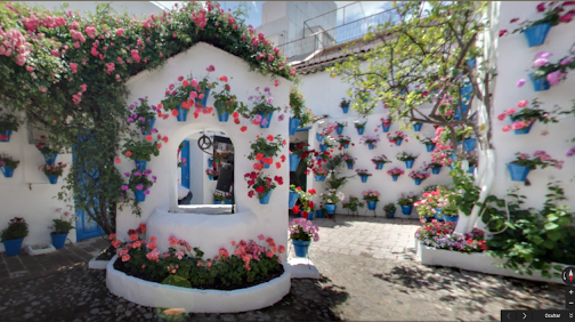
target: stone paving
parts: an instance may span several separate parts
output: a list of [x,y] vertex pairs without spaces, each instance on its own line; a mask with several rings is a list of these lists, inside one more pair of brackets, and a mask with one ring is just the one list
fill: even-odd
[[[423,266],[412,259],[413,240],[412,233],[417,227],[417,223],[403,219],[388,220],[378,218],[338,216],[336,221],[325,219],[315,221],[320,228],[320,241],[310,248],[310,257],[323,276],[320,280],[292,280],[291,292],[274,306],[256,311],[232,314],[188,314],[184,321],[337,321],[341,320],[366,321],[474,321],[500,320],[500,309],[564,309],[564,285],[538,283],[447,268]],[[9,283],[0,288],[0,321],[163,321],[158,315],[155,308],[141,307],[109,293],[105,285],[105,271],[88,270],[82,262],[74,267],[68,267],[59,272],[39,278]]]

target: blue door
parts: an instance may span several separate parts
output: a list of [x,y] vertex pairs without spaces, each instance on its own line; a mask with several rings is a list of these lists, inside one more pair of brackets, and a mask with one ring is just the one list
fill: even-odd
[[180,156],[181,158],[186,160],[183,164],[181,168],[181,185],[187,188],[188,189],[190,189],[190,142],[187,140],[183,140],[184,145],[180,152]]
[[[104,233],[100,226],[90,219],[88,214],[83,210],[79,210],[78,205],[77,207],[79,201],[75,197],[76,210],[76,214],[77,218],[75,228],[76,226],[77,241],[78,241],[98,236],[105,234]],[[79,177],[80,188],[78,189],[82,189],[82,184],[89,184],[84,176]],[[94,170],[90,175],[91,177],[96,178],[98,177],[98,171]],[[76,166],[77,156],[75,152],[73,155],[73,161]],[[76,147],[73,148],[76,150]],[[97,203],[97,201],[94,202]]]

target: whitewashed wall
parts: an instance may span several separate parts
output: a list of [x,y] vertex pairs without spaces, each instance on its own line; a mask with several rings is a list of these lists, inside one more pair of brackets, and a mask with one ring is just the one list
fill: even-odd
[[[28,136],[25,125],[22,125],[18,132],[13,132],[9,142],[0,142],[0,153],[6,153],[21,162],[15,170],[12,178],[6,178],[0,174],[0,203],[2,207],[0,214],[0,229],[6,228],[10,219],[16,217],[23,217],[29,225],[29,235],[23,240],[23,246],[44,243],[51,243],[50,231],[48,227],[52,225],[52,220],[60,216],[55,210],[59,208],[65,209],[66,204],[55,199],[54,198],[60,190],[64,177],[59,178],[57,185],[51,185],[44,173],[38,169],[45,162],[42,155],[33,144],[28,144]],[[72,155],[59,155],[55,162],[64,162],[71,166]],[[69,241],[76,242],[76,233],[73,229],[68,236]],[[4,247],[1,242],[0,250],[4,252]],[[65,177],[68,173],[68,167],[64,172]]]
[[[538,122],[534,124],[529,134],[515,136],[514,131],[502,132],[501,128],[508,122],[496,120],[496,116],[513,107],[521,100],[531,100],[538,97],[544,109],[551,111],[558,105],[565,109],[569,109],[573,106],[575,79],[573,72],[567,75],[567,80],[545,91],[535,92],[527,74],[532,71],[531,67],[536,54],[544,51],[554,53],[549,59],[553,63],[567,55],[575,40],[575,20],[573,22],[559,25],[551,28],[544,44],[529,48],[524,34],[509,34],[498,39],[497,48],[498,57],[497,61],[498,73],[494,94],[493,131],[493,142],[496,152],[496,178],[491,192],[501,198],[509,188],[520,188],[519,193],[527,196],[525,206],[541,208],[544,201],[548,181],[561,180],[567,196],[570,197],[575,187],[573,180],[575,174],[574,159],[566,157],[566,152],[574,145],[570,141],[575,135],[572,116],[564,117],[559,123],[546,125]],[[515,159],[515,152],[533,153],[538,150],[544,150],[556,159],[564,160],[565,164],[562,171],[554,168],[538,169],[529,173],[528,178],[531,182],[531,186],[525,186],[521,183],[511,181],[505,164]],[[513,30],[517,24],[510,24],[510,20],[514,18],[537,20],[543,16],[535,10],[539,2],[527,2],[500,2],[500,16],[499,25],[495,27],[495,32],[504,29]],[[527,80],[524,86],[519,89],[516,85],[517,81],[522,78]],[[575,207],[575,200],[572,198],[566,202],[571,207]],[[542,135],[547,131],[549,135]]]
[[[346,202],[350,194],[362,198],[362,192],[369,189],[380,191],[382,195],[376,209],[376,216],[385,216],[383,209],[384,205],[391,202],[396,202],[401,193],[420,193],[427,185],[451,183],[448,173],[449,168],[443,167],[439,175],[432,175],[419,186],[415,185],[414,180],[407,176],[412,170],[422,170],[423,162],[431,163],[431,153],[426,151],[426,147],[413,137],[416,135],[433,137],[435,132],[433,126],[424,124],[420,132],[414,132],[411,128],[403,130],[409,142],[403,141],[400,147],[390,143],[380,125],[380,119],[389,115],[381,103],[369,118],[364,135],[379,135],[381,141],[374,150],[369,150],[368,146],[358,143],[361,137],[354,126],[353,121],[359,119],[357,113],[350,108],[346,115],[339,105],[342,99],[347,96],[347,90],[350,86],[339,77],[331,78],[328,72],[319,72],[313,74],[303,75],[300,88],[308,107],[317,115],[329,114],[327,121],[333,122],[337,121],[349,123],[342,134],[350,137],[355,146],[350,145],[348,151],[357,159],[353,170],[348,170],[345,163],[343,167],[343,175],[348,176],[356,174],[355,169],[368,169],[372,175],[365,184],[358,176],[351,179],[342,190],[346,195]],[[396,155],[403,151],[419,155],[414,164],[413,169],[406,169],[405,163],[397,160]],[[385,164],[382,170],[376,170],[372,158],[383,154],[393,162]],[[386,172],[395,167],[405,170],[405,174],[399,177],[395,183]],[[318,123],[310,131],[310,144],[319,151],[319,144],[316,140],[316,134],[318,130]],[[320,192],[324,192],[325,182],[315,182],[314,174],[310,174],[312,186],[308,184],[308,188],[315,188]],[[397,204],[396,217],[413,218],[418,218],[415,208],[410,217],[401,214],[400,208]],[[367,206],[359,211],[359,215],[374,216],[373,211],[368,211]],[[391,127],[389,132],[392,133],[399,130],[400,123],[396,122]],[[347,212],[339,203],[337,213],[343,214]],[[334,131],[331,135],[337,138],[338,134]],[[340,153],[336,148],[333,152]]]
[[[235,167],[235,177],[238,214],[210,216],[208,220],[216,227],[216,231],[202,231],[186,240],[205,251],[207,257],[213,257],[219,248],[228,245],[231,240],[254,239],[261,233],[273,237],[278,244],[287,245],[287,216],[289,168],[286,162],[280,170],[272,167],[263,171],[272,177],[280,175],[286,182],[274,190],[269,205],[260,205],[256,197],[251,199],[247,197],[247,186],[243,177],[246,172],[252,171],[253,163],[246,158],[251,151],[249,142],[255,139],[256,135],[281,134],[284,138],[288,139],[288,120],[280,121],[275,113],[269,129],[261,129],[242,120],[241,126],[234,124],[232,119],[226,123],[218,122],[215,111],[212,115],[201,115],[197,120],[190,114],[187,122],[178,122],[174,116],[166,120],[158,120],[155,126],[161,134],[169,137],[169,143],[163,145],[160,156],[152,158],[148,166],[158,178],[157,183],[150,189],[151,193],[141,205],[143,213],[140,219],[127,210],[120,212],[117,219],[117,231],[120,238],[126,238],[128,229],[137,227],[139,223],[146,222],[152,212],[157,209],[166,212],[170,209],[177,209],[177,190],[178,168],[174,167],[178,144],[192,133],[203,130],[224,131],[232,140],[236,152]],[[153,71],[145,71],[129,80],[128,85],[131,95],[127,101],[131,102],[148,95],[150,104],[157,104],[163,99],[165,89],[181,75],[186,76],[193,72],[196,78],[204,76],[209,65],[215,65],[215,72],[211,74],[212,81],[224,74],[228,77],[232,93],[238,96],[238,100],[248,103],[248,97],[257,93],[255,87],[270,87],[274,101],[274,105],[285,106],[289,104],[289,93],[293,85],[285,79],[280,79],[280,86],[275,88],[272,79],[255,72],[250,72],[247,64],[242,60],[210,45],[200,43],[188,50],[168,60],[163,67]],[[122,173],[134,169],[134,162],[126,158],[118,167]],[[237,228],[245,224],[242,213],[256,218],[249,230]],[[207,165],[207,158],[200,164],[191,164],[192,167],[202,167],[204,172]],[[288,155],[288,146],[282,148],[281,154]],[[246,132],[239,131],[242,125],[249,127]],[[213,104],[213,96],[207,102],[208,107]],[[158,235],[159,248],[162,241]],[[199,216],[193,213],[186,216]]]

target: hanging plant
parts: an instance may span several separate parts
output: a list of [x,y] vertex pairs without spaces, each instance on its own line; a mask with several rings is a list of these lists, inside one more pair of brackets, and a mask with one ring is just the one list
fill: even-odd
[[[255,142],[251,142],[251,146],[252,152],[248,155],[248,159],[252,161],[264,162],[269,165],[273,162],[273,158],[278,156],[281,150],[281,148],[286,142],[281,137],[281,135],[273,136],[269,134],[266,138],[258,137]],[[261,163],[257,163],[253,166],[255,170],[262,170],[255,167]]]
[[536,97],[532,102],[530,107],[528,107],[529,103],[527,100],[523,100],[518,103],[517,108],[510,108],[503,113],[498,115],[498,120],[503,121],[507,116],[514,123],[511,125],[505,125],[502,129],[502,131],[507,132],[512,129],[515,130],[515,134],[524,134],[529,133],[529,131],[535,121],[539,121],[543,123],[557,123],[558,119],[552,116],[552,112],[548,112],[540,108],[540,103]]
[[406,142],[408,142],[407,137],[402,131],[396,131],[394,134],[388,133],[387,136],[389,142],[398,146],[401,145],[402,141],[405,139]]
[[[186,79],[182,76],[178,77],[177,82],[169,85],[165,92],[165,97],[161,102],[159,107],[172,114],[173,116],[177,116],[179,121],[185,121],[187,115],[190,110],[194,110],[194,117],[197,118],[200,113],[207,114],[211,113],[214,109],[206,107],[207,100],[210,92],[218,83],[209,81],[209,77],[209,73],[215,71],[214,66],[210,66],[206,68],[208,74],[199,80],[191,76]],[[168,118],[167,115],[163,117]]]
[[3,153],[4,154],[0,154],[0,169],[3,174],[6,178],[9,178],[13,176],[14,171],[18,166],[20,162],[7,154]]
[[17,131],[19,127],[19,124],[18,120],[14,115],[6,113],[7,114],[4,114],[0,115],[0,142],[8,142],[10,138],[10,136],[13,131]]
[[254,102],[254,107],[249,115],[252,119],[252,121],[255,125],[259,125],[263,128],[268,128],[270,124],[272,115],[276,111],[280,111],[281,107],[277,107],[272,104],[274,100],[271,95],[271,91],[269,87],[264,88],[264,92],[259,91],[260,86],[255,88],[259,95],[255,96],[251,96],[247,99]]
[[362,143],[368,146],[370,150],[374,149],[379,141],[380,141],[379,135],[374,135],[376,136],[362,136],[362,138],[360,140],[360,144]]
[[[133,191],[136,197],[136,202],[141,202],[145,201],[145,196],[150,194],[150,189],[156,181],[156,177],[152,175],[150,180],[148,177],[152,172],[151,170],[144,170],[134,169],[130,172],[123,173],[128,179],[128,183],[121,186],[122,191],[127,192],[128,190]],[[124,193],[121,193],[122,198],[126,198],[125,197]]]
[[142,132],[142,134],[146,134],[157,133],[157,129],[153,129],[155,122],[155,118],[158,112],[158,108],[154,105],[150,106],[148,102],[148,97],[140,98],[129,107],[130,111],[130,117],[125,121],[129,124],[135,124]]
[[221,91],[217,92],[214,91],[214,106],[219,116],[227,114],[228,115],[232,115],[236,110],[239,114],[244,115],[250,112],[246,105],[241,102],[237,102],[237,96],[230,93],[231,88],[229,84],[227,84],[228,78],[225,76],[221,76],[220,81],[224,82],[223,88]]
[[161,137],[159,134],[154,141],[152,135],[147,135],[145,140],[135,140],[131,138],[127,139],[124,144],[122,153],[128,158],[137,162],[142,161],[151,161],[151,156],[153,155],[157,157],[159,154],[161,145],[159,137]]
[[343,148],[347,149],[348,148],[351,141],[350,137],[346,136],[339,136],[337,140],[340,145],[340,150]]
[[348,211],[353,212],[351,213],[357,212],[358,208],[364,208],[365,206],[365,202],[363,202],[357,197],[353,195],[349,195],[349,201],[342,201],[342,208],[344,209],[348,209]]
[[565,80],[568,72],[575,68],[575,61],[574,57],[567,56],[562,58],[556,63],[552,63],[547,59],[553,54],[549,52],[540,52],[535,56],[533,64],[534,72],[529,75],[534,85],[536,91],[548,89],[549,86],[558,85],[561,81]]

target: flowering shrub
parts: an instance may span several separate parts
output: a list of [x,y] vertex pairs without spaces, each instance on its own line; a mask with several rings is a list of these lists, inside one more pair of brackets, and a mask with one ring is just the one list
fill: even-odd
[[533,170],[537,168],[538,166],[543,169],[549,166],[552,166],[558,169],[562,168],[564,161],[561,161],[554,159],[544,151],[536,151],[532,157],[528,154],[518,152],[516,154],[517,158],[509,163],[513,164],[517,164],[516,165],[528,167]]
[[293,150],[290,150],[290,154],[294,154],[299,155],[299,158],[303,160],[305,160],[313,151],[308,150],[309,144],[301,142],[295,146]]
[[[242,102],[237,102],[237,96],[230,93],[231,88],[229,84],[223,84],[223,89],[219,92],[213,92],[214,100],[214,105],[216,108],[218,115],[220,115],[225,112],[232,115],[236,110],[239,114],[246,115],[249,111],[246,105]],[[228,81],[227,76],[221,76],[220,79],[224,83]]]
[[339,136],[337,140],[338,142],[341,146],[342,148],[345,145],[349,145],[351,142],[351,140],[349,136]]
[[314,211],[315,207],[313,201],[310,199],[318,192],[314,189],[309,189],[309,191],[307,192],[300,191],[298,201],[299,199],[299,206],[297,205],[291,210],[295,213],[293,214],[298,214],[301,210],[301,216],[304,218],[308,218],[310,213]]
[[[236,249],[230,252],[225,248],[221,248],[218,255],[213,258],[203,259],[204,253],[198,248],[193,248],[186,241],[169,236],[169,250],[163,254],[159,251],[156,237],[152,236],[147,240],[142,237],[146,230],[146,225],[140,224],[138,230],[128,230],[129,242],[119,241],[113,233],[110,237],[117,253],[117,259],[114,264],[114,268],[129,275],[148,281],[188,288],[229,290],[243,288],[268,281],[281,275],[283,271],[279,254],[285,253],[285,246],[276,244],[273,238],[259,235],[257,241],[251,240],[247,242],[243,240],[239,242],[234,241],[230,243]],[[260,245],[259,241],[263,241],[264,245]]]
[[383,210],[387,213],[389,213],[397,209],[394,203],[390,203],[386,204],[383,208]]
[[[208,74],[199,80],[195,78],[191,77],[187,79],[182,76],[179,76],[176,83],[171,83],[165,91],[165,96],[160,105],[159,106],[168,112],[171,112],[173,116],[178,116],[179,112],[177,109],[179,104],[186,114],[193,108],[194,110],[194,117],[198,119],[199,113],[208,114],[214,110],[201,105],[201,101],[207,94],[208,89],[214,89],[218,83],[209,81],[209,73],[215,70],[214,66],[209,66],[206,70]],[[169,116],[166,114],[162,116],[165,119]]]
[[376,145],[376,143],[380,141],[379,135],[372,136],[368,136],[364,135],[360,140],[360,144],[362,143],[366,145]]
[[[564,14],[562,14],[566,6],[575,4],[573,1],[558,1],[549,3],[543,2],[539,3],[536,8],[538,13],[543,13],[543,18],[535,21],[526,20],[521,22],[519,28],[515,29],[512,33],[518,32],[522,33],[528,28],[533,27],[537,25],[545,23],[549,23],[553,26],[557,25],[561,23],[565,23],[570,22],[575,15],[575,10],[571,10]],[[501,30],[499,33],[500,37],[507,33],[507,30]],[[511,20],[511,24],[517,22],[520,18],[515,18]]]
[[363,191],[363,199],[366,201],[379,201],[379,199],[381,195],[382,194],[377,191],[373,190],[369,189],[371,190]]
[[335,123],[327,122],[326,127],[322,129],[318,129],[318,133],[320,133],[320,135],[328,135],[337,130],[337,123]]
[[396,158],[400,161],[409,161],[417,159],[418,155],[416,155],[409,153],[405,152],[401,152],[397,154]]
[[128,185],[122,185],[121,189],[124,191],[132,190],[130,191],[144,191],[144,194],[148,195],[150,193],[149,189],[156,181],[156,177],[152,175],[151,180],[147,177],[153,172],[150,170],[142,170],[134,169],[130,172],[125,172],[124,175],[129,178]]
[[209,175],[213,176],[215,177],[219,175],[219,171],[215,169],[209,168],[207,169],[206,170],[206,174]]
[[575,68],[575,58],[567,56],[560,59],[560,61],[556,63],[549,63],[548,57],[552,56],[552,53],[546,52],[541,52],[536,55],[534,59],[533,66],[535,69],[532,76],[536,79],[544,78],[548,81],[551,86],[559,84],[562,80],[566,79],[566,76],[569,71]]
[[434,149],[431,153],[432,157],[432,163],[437,163],[442,165],[443,166],[450,166],[453,162],[454,161],[450,158],[453,152],[452,148],[450,145],[442,144],[441,142],[437,141],[435,151]]
[[312,241],[316,242],[319,241],[319,233],[318,235],[319,228],[310,221],[304,218],[297,218],[292,221],[289,224],[290,239],[300,241]]
[[3,229],[0,234],[1,238],[1,242],[8,240],[12,240],[24,238],[28,235],[28,225],[24,219],[20,217],[14,217],[9,223],[7,228]]
[[358,206],[360,208],[364,208],[365,206],[365,202],[361,202],[359,198],[353,195],[349,195],[349,201],[342,201],[342,205],[343,209],[347,209],[352,212],[356,212],[358,210]]
[[330,154],[334,151],[332,150],[327,150],[323,152],[315,152],[314,155],[315,156],[318,158],[318,166],[321,167],[323,162],[327,162],[328,160],[333,158],[333,155]]
[[[19,123],[17,118],[14,115],[10,114],[4,114],[0,115],[0,132],[13,131],[17,131],[19,127]],[[5,138],[0,138],[1,140],[7,139],[7,137]]]
[[290,92],[289,101],[290,108],[294,118],[297,118],[301,120],[301,117],[305,110],[305,101],[303,97],[303,95],[297,88],[293,88]]
[[73,224],[75,223],[76,219],[76,215],[71,213],[67,211],[62,212],[61,213],[62,209],[57,207],[56,212],[60,213],[60,218],[52,220],[53,224],[50,228],[52,229],[52,234],[66,234],[70,232],[74,228]]
[[4,154],[0,154],[0,167],[6,166],[5,167],[13,169],[17,168],[20,162],[19,160],[13,160],[13,157],[12,157],[7,154],[3,153]]
[[417,171],[411,171],[408,176],[413,179],[418,179],[422,181],[426,179],[431,175],[428,173]]
[[68,165],[61,162],[59,162],[56,164],[51,166],[47,164],[44,164],[39,167],[39,171],[40,170],[44,172],[46,176],[51,176],[60,177],[64,174],[63,173],[64,170],[67,166]]
[[404,171],[396,167],[392,169],[387,171],[387,174],[391,176],[399,176],[404,174]]
[[359,176],[362,177],[368,177],[373,175],[367,171],[369,170],[363,169],[357,169],[356,171]]
[[216,201],[225,201],[226,197],[224,193],[220,191],[215,191],[213,194],[213,200]]
[[[160,142],[162,137],[159,133],[155,142],[152,135],[146,135],[146,140],[135,140],[130,138],[126,140],[123,146],[123,154],[127,157],[132,160],[145,161],[151,161],[151,155],[158,156],[160,152],[161,143]],[[165,137],[165,142],[167,142],[167,137]]]
[[140,98],[129,106],[130,112],[130,117],[125,121],[129,124],[134,124],[142,131],[151,131],[151,133],[155,133],[158,131],[155,129],[150,129],[150,120],[154,118],[158,112],[158,108],[154,105],[150,106],[148,101],[148,97]]
[[402,131],[396,131],[395,134],[389,133],[387,135],[388,141],[391,143],[395,143],[401,140],[406,140],[406,142],[408,142],[407,137]]
[[271,95],[271,91],[269,87],[265,87],[263,93],[259,91],[259,87],[255,87],[259,94],[258,96],[251,96],[247,99],[253,101],[255,106],[253,108],[251,112],[251,116],[254,120],[254,124],[259,125],[257,124],[267,125],[267,120],[261,118],[267,116],[275,111],[279,111],[282,109],[273,105],[273,98]]
[[376,156],[372,159],[370,160],[375,164],[383,164],[392,162],[386,157],[386,156],[382,154],[381,156]]
[[416,195],[412,194],[408,194],[402,193],[399,198],[397,202],[398,205],[403,206],[413,206],[414,204],[418,199],[418,198]]
[[445,210],[448,205],[454,205],[455,208],[450,210],[448,215],[458,215],[458,208],[456,203],[452,200],[449,199],[454,196],[455,196],[455,192],[450,192],[441,187],[439,187],[432,191],[423,193],[421,198],[413,204],[417,209],[418,213],[421,218],[426,217],[433,217],[436,212],[436,208],[440,208]]
[[52,146],[52,147],[45,142],[46,136],[42,135],[40,138],[43,140],[35,145],[35,147],[43,154],[55,154],[60,153],[61,148],[57,146]]
[[283,185],[283,178],[280,176],[276,176],[272,181],[271,177],[262,175],[262,172],[252,172],[244,174],[244,178],[247,182],[249,191],[248,190],[248,195],[251,199],[257,192],[259,200],[260,199],[264,198],[265,194],[276,188],[276,184]]
[[252,152],[248,155],[248,159],[254,161],[258,161],[254,166],[254,170],[261,170],[263,166],[260,161],[269,165],[273,164],[273,158],[279,155],[282,146],[285,145],[285,141],[283,141],[280,134],[275,137],[270,134],[265,138],[258,136],[255,142],[252,142],[251,145]]
[[520,101],[517,106],[518,110],[515,108],[511,108],[507,110],[503,113],[497,116],[498,120],[503,121],[507,115],[513,122],[512,126],[507,125],[502,128],[503,131],[506,132],[512,129],[517,130],[529,127],[533,122],[538,121],[545,123],[551,122],[555,123],[559,121],[556,118],[552,117],[550,113],[544,110],[539,108],[540,104],[537,98],[532,101],[531,105],[534,107],[527,107],[528,101],[524,100]]
[[462,234],[454,232],[455,227],[455,223],[449,222],[443,222],[432,219],[431,223],[422,224],[422,227],[418,228],[415,234],[415,238],[421,241],[424,245],[438,249],[443,249],[468,253],[484,251],[488,249],[484,239],[484,231],[474,228],[469,234]]
[[357,158],[353,158],[350,153],[346,153],[342,155],[342,161],[346,162],[348,164],[355,164],[355,160],[357,160]]
[[328,204],[335,204],[340,201],[343,201],[345,198],[345,194],[342,192],[338,191],[335,189],[329,189],[324,193],[320,194],[320,196],[325,203]]

